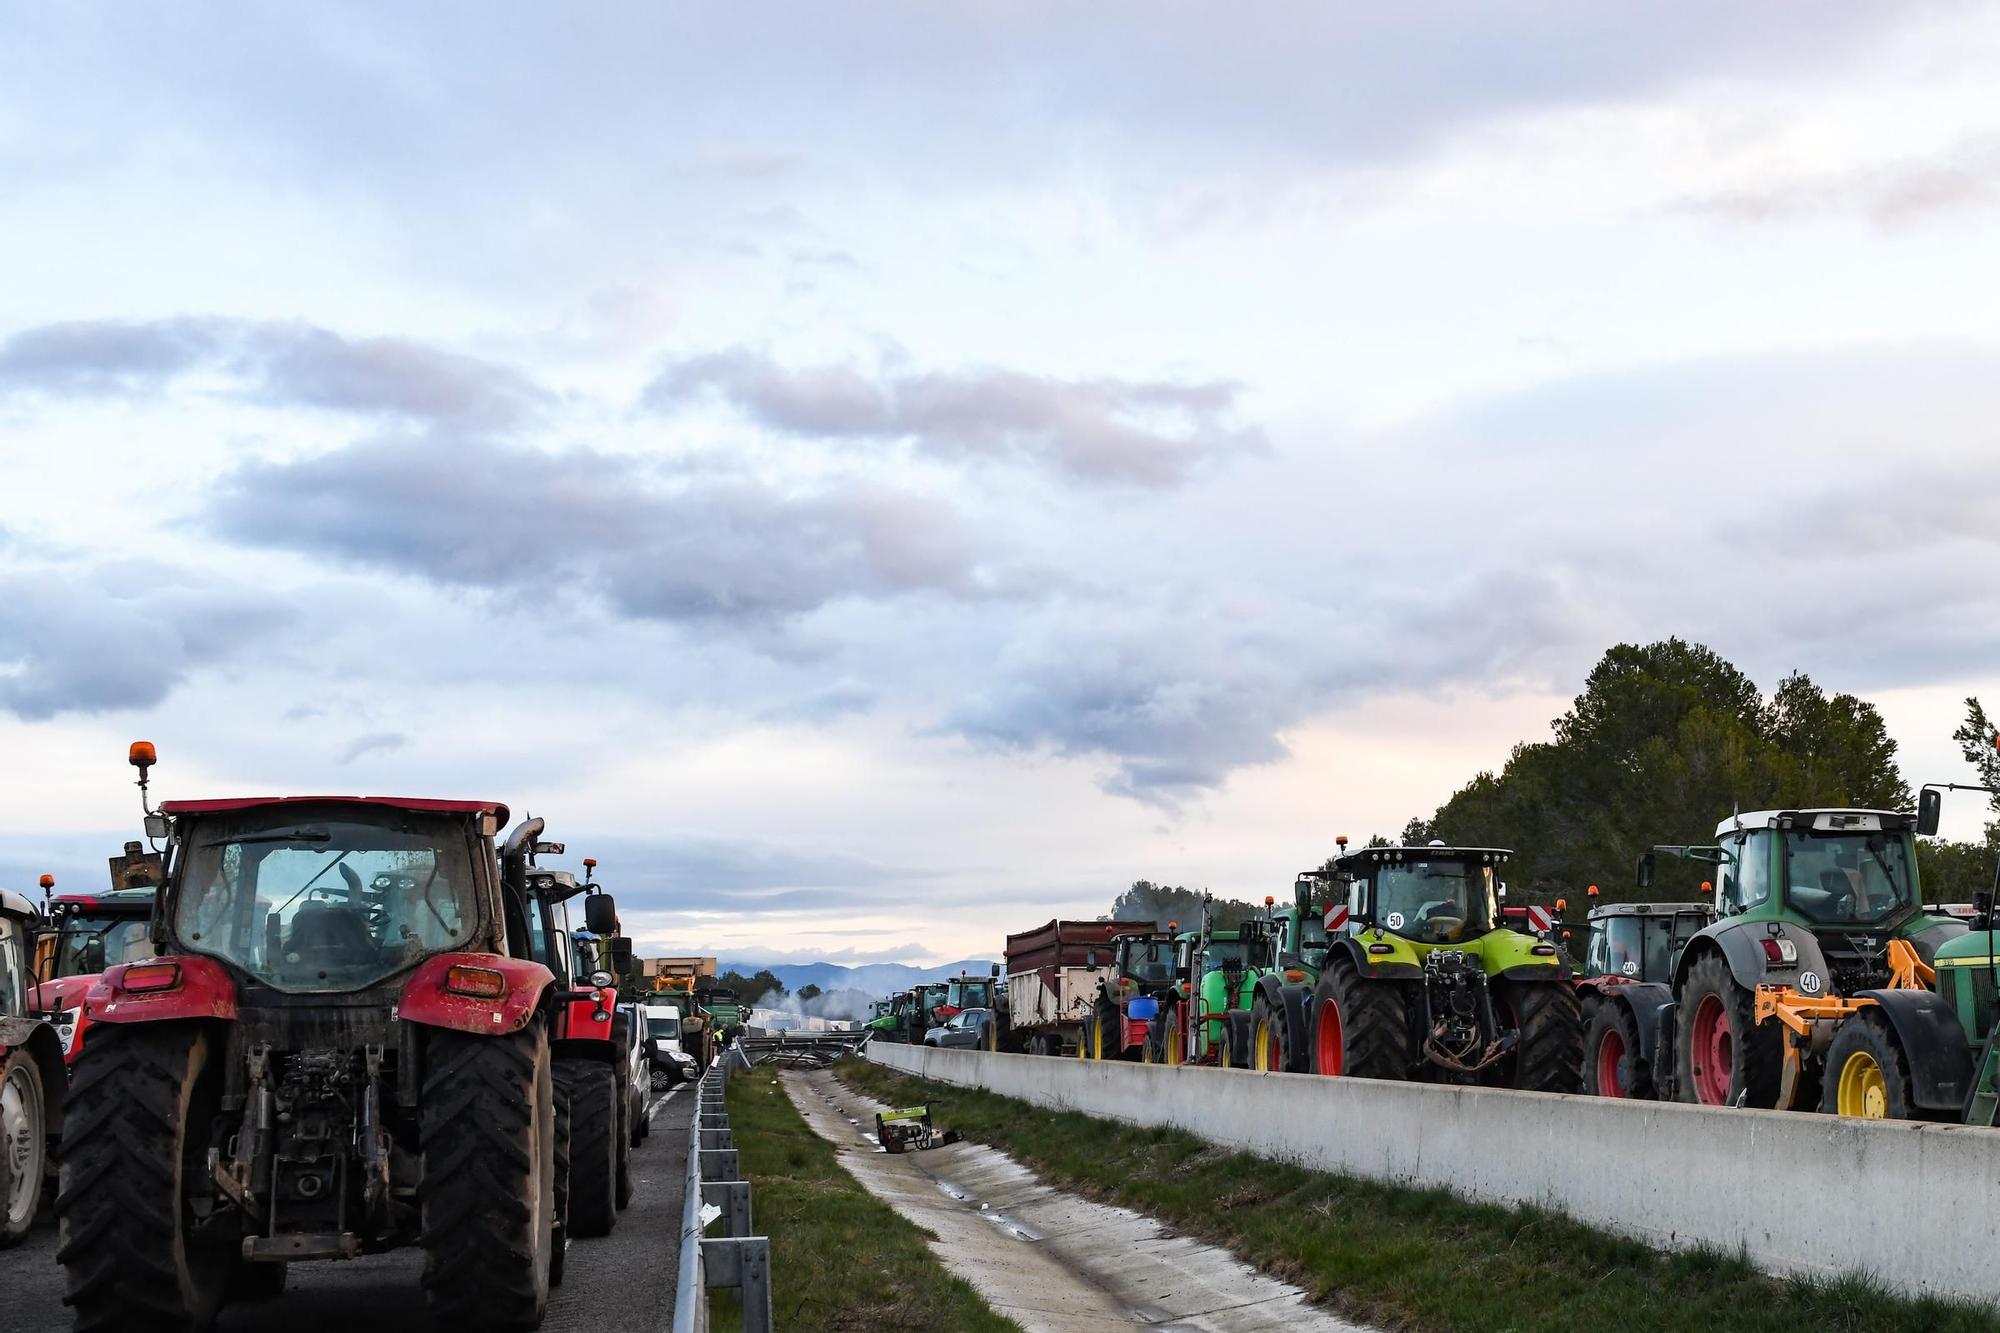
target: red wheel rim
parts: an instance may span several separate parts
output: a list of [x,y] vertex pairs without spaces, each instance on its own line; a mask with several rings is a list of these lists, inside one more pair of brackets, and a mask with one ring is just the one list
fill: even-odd
[[1269,1071],[1280,1071],[1283,1067],[1282,1051],[1275,1024],[1267,1022],[1265,1030],[1266,1035],[1265,1048],[1265,1068]]
[[1336,1003],[1329,999],[1323,1006],[1316,1025],[1315,1071],[1321,1075],[1340,1076],[1343,1071],[1343,1046],[1341,1016]]
[[1621,1076],[1621,1065],[1626,1053],[1626,1044],[1621,1033],[1615,1028],[1606,1031],[1599,1044],[1596,1055],[1596,1092],[1602,1097],[1625,1098],[1629,1095]]
[[1698,1102],[1708,1105],[1723,1105],[1728,1103],[1733,1067],[1733,1036],[1721,997],[1712,993],[1703,997],[1697,1008],[1692,1028],[1690,1054],[1693,1065],[1693,1082]]

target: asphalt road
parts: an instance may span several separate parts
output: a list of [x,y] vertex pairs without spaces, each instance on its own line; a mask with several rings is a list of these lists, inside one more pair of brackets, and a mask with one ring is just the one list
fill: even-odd
[[[610,1237],[571,1242],[563,1285],[552,1293],[543,1329],[550,1333],[659,1333],[671,1326],[690,1118],[695,1101],[691,1085],[683,1085],[653,1106],[652,1132],[634,1152],[635,1194]],[[276,1301],[226,1308],[215,1328],[242,1331],[282,1328],[288,1333],[339,1333],[429,1329],[420,1286],[421,1251],[411,1249],[339,1263],[327,1262],[292,1265],[285,1294]],[[55,1260],[55,1226],[47,1215],[25,1243],[0,1254],[0,1333],[47,1333],[70,1326],[70,1312],[61,1303],[63,1275]]]

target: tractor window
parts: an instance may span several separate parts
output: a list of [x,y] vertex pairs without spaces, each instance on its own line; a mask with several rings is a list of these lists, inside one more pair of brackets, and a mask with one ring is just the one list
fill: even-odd
[[1204,970],[1215,970],[1225,968],[1234,970],[1243,968],[1251,961],[1252,947],[1249,941],[1241,940],[1213,939],[1209,943],[1204,955]]
[[1742,835],[1723,846],[1733,860],[1716,868],[1720,881],[1719,908],[1724,915],[1733,915],[1748,911],[1762,905],[1770,898],[1769,848],[1767,832],[1757,831]]
[[1141,983],[1163,983],[1171,980],[1174,974],[1175,944],[1169,940],[1133,940],[1128,942],[1124,966],[1125,973]]
[[1329,941],[1324,916],[1308,910],[1299,917],[1299,930],[1298,953],[1309,965],[1316,968],[1320,966],[1326,953]]
[[1879,922],[1915,903],[1914,880],[1905,838],[1891,833],[1857,833],[1824,834],[1807,831],[1790,831],[1785,834],[1787,897],[1791,907],[1815,921],[1830,924]]
[[0,917],[0,1017],[16,1017],[26,1012],[26,990],[21,927],[14,921]]
[[54,976],[60,977],[93,975],[117,964],[144,960],[153,956],[155,951],[150,938],[150,923],[146,917],[96,915],[73,913],[64,920],[57,950]]
[[1376,868],[1375,920],[1389,930],[1421,942],[1452,943],[1486,932],[1493,917],[1494,881],[1492,866],[1452,860],[1420,861],[1385,863]]
[[200,822],[190,834],[174,904],[174,932],[191,950],[223,959],[280,991],[323,992],[359,989],[404,970],[424,958],[466,944],[478,925],[470,848],[462,828],[438,818],[384,811],[380,822],[337,820],[299,822],[282,808],[266,808]]

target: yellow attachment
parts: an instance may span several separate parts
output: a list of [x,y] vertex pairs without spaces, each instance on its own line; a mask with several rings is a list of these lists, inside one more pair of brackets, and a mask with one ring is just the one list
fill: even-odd
[[[1754,1020],[1759,1023],[1773,1018],[1788,1030],[1784,1038],[1778,1109],[1792,1109],[1802,1082],[1803,1062],[1806,1051],[1812,1047],[1817,1024],[1837,1025],[1877,1002],[1867,998],[1849,999],[1836,996],[1809,997],[1788,986],[1759,985],[1754,1000]],[[1923,962],[1912,945],[1901,939],[1892,939],[1887,948],[1890,980],[1886,989],[1933,989],[1936,970]],[[1858,1052],[1839,1073],[1841,1083],[1836,1095],[1846,1098],[1847,1068],[1866,1056]],[[1880,1070],[1875,1068],[1875,1085],[1881,1098],[1887,1096]],[[1841,1114],[1849,1114],[1843,1100]],[[1851,1114],[1866,1115],[1871,1113],[1857,1110]],[[1873,1112],[1878,1118],[1886,1112]]]

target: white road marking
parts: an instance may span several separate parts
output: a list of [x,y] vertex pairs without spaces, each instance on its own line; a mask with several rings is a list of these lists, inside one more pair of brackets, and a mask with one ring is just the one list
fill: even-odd
[[675,1085],[657,1099],[649,1110],[647,1117],[649,1124],[653,1122],[665,1104],[689,1085],[685,1082]]

